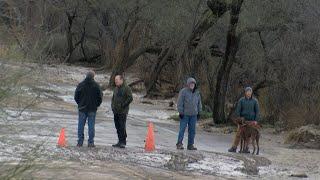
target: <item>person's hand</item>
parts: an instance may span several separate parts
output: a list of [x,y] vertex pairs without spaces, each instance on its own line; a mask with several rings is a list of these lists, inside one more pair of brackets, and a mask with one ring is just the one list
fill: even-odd
[[184,115],[179,113],[180,120],[181,119],[183,119]]
[[257,121],[252,121],[251,124],[255,126],[258,125]]
[[200,117],[200,114],[197,114],[197,118],[199,121]]

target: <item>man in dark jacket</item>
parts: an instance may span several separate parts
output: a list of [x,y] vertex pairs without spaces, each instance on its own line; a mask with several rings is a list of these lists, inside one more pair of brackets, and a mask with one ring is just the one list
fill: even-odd
[[[248,125],[257,125],[257,121],[259,120],[259,104],[257,99],[253,97],[252,96],[253,91],[251,87],[247,87],[246,89],[245,87],[245,96],[240,99],[237,104],[237,106],[235,112],[236,116],[239,117],[244,118]],[[238,124],[238,128],[232,147],[227,151],[232,152],[236,152],[237,146],[239,145],[240,139],[240,127]],[[247,148],[244,152],[249,153],[249,151]]]
[[111,105],[113,113],[114,113],[114,121],[117,132],[118,138],[118,143],[117,143],[111,146],[115,147],[120,148],[125,148],[126,144],[127,133],[126,132],[126,121],[130,103],[133,101],[132,93],[130,87],[128,86],[124,83],[124,79],[122,75],[116,75],[115,78],[115,85],[116,85],[114,89],[113,94]]
[[88,120],[88,132],[89,136],[88,143],[88,147],[95,147],[94,143],[95,129],[95,120],[97,108],[101,105],[102,101],[102,98],[103,94],[99,85],[95,82],[94,78],[95,74],[93,71],[89,71],[86,75],[86,78],[80,83],[79,84],[76,89],[74,98],[76,102],[78,105],[79,114],[78,123],[78,141],[77,145],[78,147],[82,147],[84,138],[84,129],[87,118]]
[[179,114],[180,120],[180,128],[178,137],[178,141],[176,145],[178,150],[179,149],[184,149],[183,144],[184,133],[187,126],[188,126],[188,144],[187,149],[190,150],[197,150],[197,149],[194,145],[194,140],[196,132],[196,123],[199,118],[199,115],[202,109],[201,97],[199,91],[197,90],[196,81],[194,78],[189,78],[187,81],[187,87],[183,88],[179,93],[178,101],[177,106]]

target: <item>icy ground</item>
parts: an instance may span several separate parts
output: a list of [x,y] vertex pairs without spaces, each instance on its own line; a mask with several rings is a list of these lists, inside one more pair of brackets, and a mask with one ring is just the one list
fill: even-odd
[[[31,76],[21,89],[25,96],[34,96],[39,93],[41,102],[35,106],[26,109],[19,117],[15,117],[20,110],[9,106],[5,108],[6,116],[0,120],[0,162],[4,165],[0,167],[0,177],[9,177],[45,179],[158,179],[288,179],[290,175],[301,171],[307,173],[309,179],[319,179],[319,166],[320,152],[315,150],[290,150],[278,144],[279,137],[270,134],[263,136],[261,148],[261,155],[257,156],[226,152],[230,145],[233,134],[214,134],[202,131],[199,127],[196,137],[196,145],[199,151],[176,151],[175,146],[179,123],[168,119],[172,115],[176,113],[175,108],[168,107],[171,100],[151,100],[143,98],[143,93],[134,93],[134,101],[131,106],[127,122],[128,144],[126,149],[115,149],[110,146],[117,141],[116,133],[113,122],[113,115],[110,109],[110,99],[112,95],[110,90],[104,91],[104,101],[97,114],[95,143],[97,147],[90,149],[85,146],[81,148],[76,147],[77,133],[77,115],[76,106],[73,100],[73,94],[76,86],[83,78],[88,68],[61,65],[57,66],[43,66],[39,71]],[[144,141],[149,120],[155,124],[156,151],[151,153],[144,152]],[[59,132],[62,127],[66,128],[67,148],[56,148]],[[33,68],[37,65],[31,64],[27,66],[4,63],[1,67],[16,69],[23,68]],[[108,76],[104,74],[98,74],[96,80],[100,83],[108,82]],[[132,80],[134,75],[128,75],[128,81]],[[85,129],[85,137],[87,137],[87,129]],[[185,143],[187,139],[187,133],[185,133]],[[146,101],[151,103],[142,103]]]

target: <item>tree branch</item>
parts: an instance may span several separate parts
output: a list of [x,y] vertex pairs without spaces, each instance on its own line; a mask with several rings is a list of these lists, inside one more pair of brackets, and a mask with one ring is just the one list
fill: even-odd
[[224,50],[220,48],[218,48],[220,47],[214,44],[209,47],[210,51],[212,57],[223,57],[225,54]]
[[157,47],[149,46],[151,47],[142,47],[137,49],[129,55],[128,59],[126,61],[126,66],[127,68],[131,66],[135,63],[136,59],[140,57],[142,54],[147,53],[152,53],[157,54],[161,52],[161,48]]
[[247,34],[253,33],[257,33],[267,31],[285,30],[289,29],[288,28],[286,24],[277,24],[275,25],[270,25],[272,26],[267,25],[263,25],[255,27],[247,27],[246,29],[239,33],[238,37],[240,38]]
[[219,15],[217,16],[222,16],[225,12],[225,11],[229,9],[229,5],[224,2],[222,2],[218,0],[208,0],[207,3],[207,5],[213,13]]
[[217,22],[218,18],[222,16],[228,10],[227,5],[224,1],[223,3],[218,0],[209,0],[208,2],[207,0],[207,5],[209,8],[203,14],[201,19],[196,25],[188,41],[188,47],[197,47],[197,44],[198,46],[200,40],[204,34],[206,32]]

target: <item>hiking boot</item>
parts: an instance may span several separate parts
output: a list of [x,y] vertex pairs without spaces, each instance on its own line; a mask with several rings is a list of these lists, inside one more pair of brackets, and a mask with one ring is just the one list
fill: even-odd
[[190,150],[197,150],[196,146],[195,148],[194,145],[188,145],[187,149]]
[[179,144],[176,144],[177,149],[179,150],[183,150],[184,148],[182,143],[177,143]]
[[96,146],[92,143],[91,143],[89,144],[88,145],[89,148],[94,148]]
[[119,143],[112,145],[112,147],[119,148],[125,148],[126,144],[124,143],[117,142]]
[[120,144],[119,142],[117,143],[112,145],[112,147],[117,147],[118,148]]
[[84,145],[82,144],[77,144],[77,147],[82,147]]
[[230,147],[232,148],[228,149],[228,152],[232,152],[235,153],[237,148],[235,147]]
[[126,145],[125,143],[119,143],[119,146],[117,147],[124,149]]

